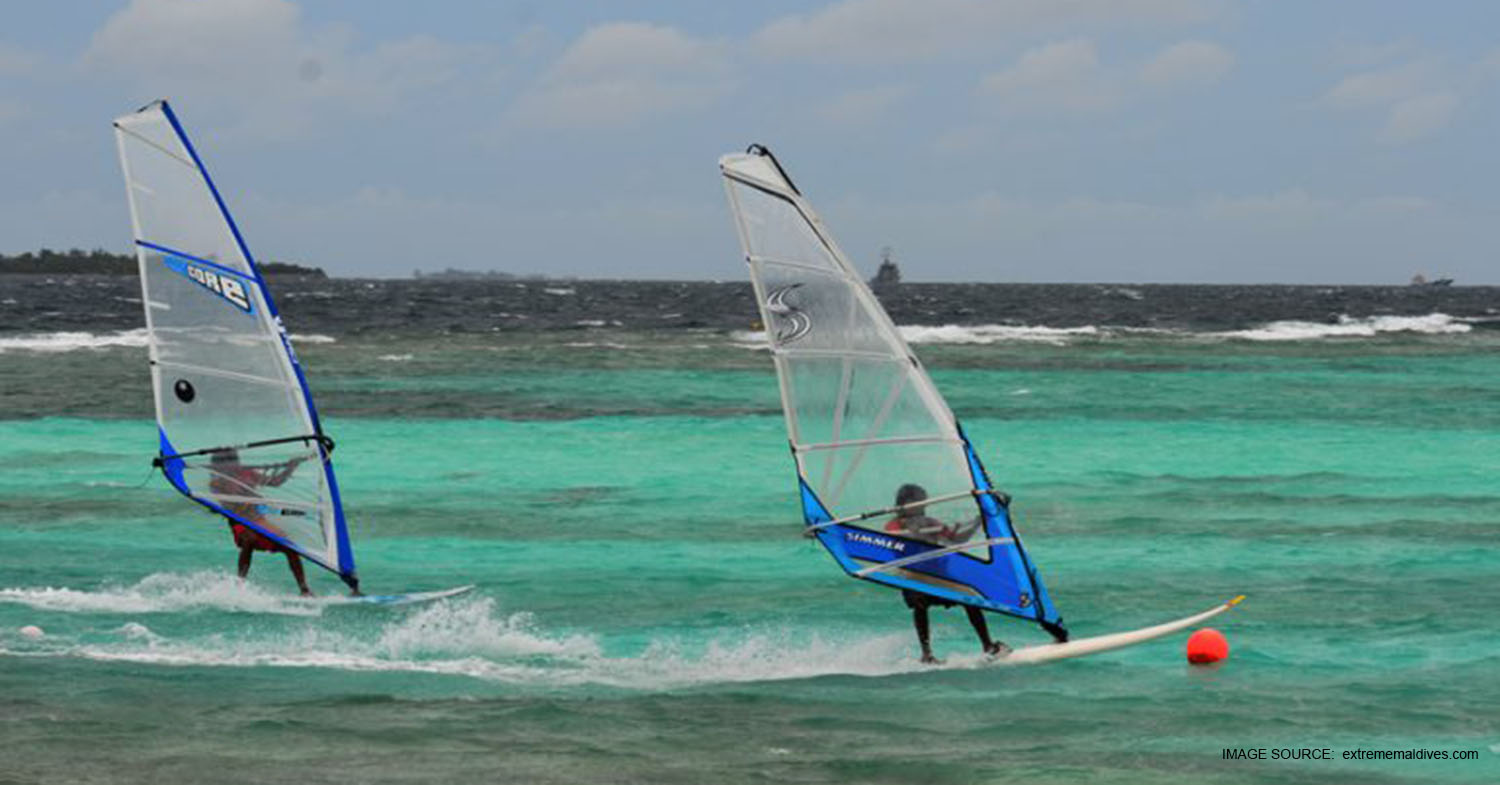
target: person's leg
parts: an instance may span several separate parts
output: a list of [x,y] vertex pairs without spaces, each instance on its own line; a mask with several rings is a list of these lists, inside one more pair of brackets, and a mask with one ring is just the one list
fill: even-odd
[[287,550],[286,555],[289,566],[298,586],[302,596],[310,596],[313,594],[307,584],[303,567],[302,562],[299,555]]
[[985,654],[996,655],[1009,648],[1005,644],[993,642],[990,637],[986,620],[981,610],[974,606],[964,605],[969,620],[980,640]]
[[935,665],[938,661],[932,654],[930,642],[930,627],[929,610],[927,606],[922,604],[912,606],[913,621],[921,650],[921,662]]
[[241,545],[238,560],[238,576],[242,579],[246,578],[250,569],[253,553],[253,549],[247,545]]

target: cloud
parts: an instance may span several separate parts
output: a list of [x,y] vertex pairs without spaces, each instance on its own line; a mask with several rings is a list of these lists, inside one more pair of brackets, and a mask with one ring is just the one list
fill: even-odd
[[1423,89],[1434,78],[1435,68],[1430,62],[1415,61],[1405,64],[1347,76],[1325,93],[1324,100],[1330,105],[1341,108],[1350,108],[1386,104],[1411,97]]
[[1335,44],[1331,53],[1332,63],[1344,67],[1370,67],[1405,56],[1411,55],[1417,48],[1414,42],[1409,39],[1383,43],[1340,41]]
[[751,37],[752,48],[765,56],[778,59],[883,63],[935,59],[991,50],[998,39],[1022,33],[1076,28],[1081,25],[1117,25],[1174,26],[1214,18],[1224,6],[1215,0],[941,0],[841,0],[812,13],[788,15],[771,22]]
[[[1412,195],[1346,199],[1317,194],[1300,186],[1265,193],[1209,195],[1184,201],[1158,202],[1085,198],[1043,200],[986,193],[955,203],[892,210],[875,205],[876,218],[859,221],[902,233],[911,258],[1007,259],[1004,277],[1015,280],[1269,282],[1318,283],[1330,281],[1402,283],[1411,275],[1413,259],[1429,257],[1433,244],[1457,234],[1480,237],[1484,223],[1477,213]],[[961,281],[994,271],[949,272]],[[1468,269],[1485,276],[1477,259]],[[1465,264],[1452,269],[1463,275]]]
[[34,69],[38,62],[38,58],[29,51],[0,42],[0,77],[26,74]]
[[827,122],[838,125],[855,125],[868,123],[879,118],[912,93],[910,85],[898,84],[857,89],[842,94],[817,110],[817,115]]
[[1466,78],[1428,58],[1346,76],[1325,93],[1322,100],[1326,106],[1339,110],[1378,110],[1384,118],[1375,137],[1379,141],[1390,144],[1405,144],[1435,135],[1450,125],[1468,94],[1477,90],[1488,80],[1490,56],[1475,62],[1468,70]]
[[1015,65],[984,77],[980,84],[980,92],[1003,98],[1007,105],[1086,111],[1106,108],[1119,102],[1122,96],[1117,86],[1101,71],[1096,49],[1092,41],[1085,39],[1073,39],[1041,46],[1023,53]]
[[1091,112],[1115,108],[1141,95],[1141,86],[1164,89],[1206,86],[1218,81],[1233,67],[1234,55],[1222,46],[1204,41],[1186,41],[1166,47],[1138,66],[1101,64],[1095,42],[1085,38],[1075,38],[1027,50],[1012,66],[986,76],[981,80],[979,89],[982,94],[998,97],[1007,109],[1058,110],[1078,112]]
[[[291,258],[317,264],[335,274],[405,276],[414,268],[430,271],[450,266],[555,275],[702,277],[703,252],[663,253],[663,248],[704,249],[732,272],[733,256],[725,250],[724,206],[713,199],[597,195],[597,200],[584,194],[564,205],[518,200],[508,193],[497,196],[417,193],[394,184],[357,186],[327,199],[246,191],[234,206],[242,224],[253,227],[252,247],[268,258]],[[128,225],[122,215],[113,225]],[[496,247],[494,237],[506,238]],[[7,224],[0,215],[0,230]]]
[[1391,107],[1385,124],[1379,134],[1380,140],[1391,143],[1404,143],[1432,135],[1449,125],[1460,102],[1459,96],[1452,92],[1444,91],[1420,95],[1399,101]]
[[637,125],[652,117],[683,108],[706,104],[729,91],[726,47],[719,43],[695,39],[674,28],[643,23],[621,22],[592,27],[573,43],[531,89],[521,95],[508,111],[509,120],[521,125],[546,128],[617,128]]
[[242,126],[260,135],[285,138],[298,135],[325,119],[353,112],[377,114],[392,112],[412,93],[454,80],[463,66],[485,56],[483,48],[453,46],[422,35],[359,50],[348,30],[340,28],[311,29],[304,24],[297,6],[285,0],[133,0],[98,29],[85,56],[86,67],[141,83],[149,93],[138,98],[178,97],[237,118]]
[[1141,67],[1139,74],[1141,81],[1150,85],[1167,87],[1182,86],[1206,86],[1218,81],[1233,68],[1235,57],[1229,50],[1217,44],[1203,41],[1184,41],[1164,49]]

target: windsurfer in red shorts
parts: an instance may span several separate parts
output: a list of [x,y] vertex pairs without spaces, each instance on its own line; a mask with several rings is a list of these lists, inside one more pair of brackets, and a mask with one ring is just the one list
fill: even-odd
[[[899,509],[898,516],[884,525],[887,532],[942,545],[949,545],[967,540],[982,521],[978,519],[967,525],[948,525],[925,515],[925,505],[918,504],[929,497],[926,491],[921,485],[905,484],[899,488],[896,497],[896,505]],[[914,625],[921,650],[921,662],[928,664],[942,664],[931,651],[929,610],[932,606],[951,608],[957,603],[912,590],[902,589],[903,599],[912,612]],[[1010,650],[1006,644],[992,640],[982,610],[967,603],[964,608],[986,655],[997,656]]]
[[[300,464],[308,459],[304,456],[293,459],[273,469],[259,469],[241,464],[236,449],[224,449],[213,452],[209,468],[213,475],[210,485],[211,492],[228,498],[221,499],[221,505],[236,516],[275,534],[282,535],[281,530],[266,520],[257,503],[248,499],[259,498],[257,488],[280,486],[290,478]],[[235,542],[239,549],[238,574],[242,579],[248,575],[254,551],[281,552],[286,555],[290,569],[303,596],[311,596],[300,557],[296,552],[284,548],[258,531],[231,518],[229,519]]]

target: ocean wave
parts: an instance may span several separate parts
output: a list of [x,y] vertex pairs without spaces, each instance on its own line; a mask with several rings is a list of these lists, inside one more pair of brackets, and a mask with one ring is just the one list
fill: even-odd
[[[836,641],[803,634],[757,635],[695,647],[672,641],[654,643],[636,657],[559,656],[542,653],[475,654],[433,658],[391,656],[367,644],[355,644],[329,633],[302,633],[273,641],[229,640],[172,641],[138,625],[133,631],[120,631],[121,643],[72,645],[55,650],[54,654],[95,660],[182,667],[282,667],[457,676],[512,685],[549,688],[595,686],[648,691],[722,684],[780,681],[835,676],[877,677],[933,670],[913,658],[908,634],[895,634],[854,641]],[[986,663],[982,655],[948,658],[945,668],[966,670]],[[520,635],[506,646],[533,643],[545,650],[549,642]]]
[[30,334],[0,337],[0,353],[13,350],[40,352],[68,352],[82,350],[94,350],[118,347],[129,347],[134,348],[147,346],[148,334],[145,327],[106,334],[83,332],[61,332]]
[[[635,654],[610,655],[594,634],[546,631],[529,612],[504,612],[493,598],[469,597],[437,602],[394,618],[361,635],[346,626],[300,621],[297,629],[266,634],[265,626],[242,627],[239,631],[175,639],[134,621],[108,632],[105,640],[80,641],[68,636],[21,640],[0,649],[0,653],[68,657],[173,667],[281,667],[444,675],[522,686],[547,688],[599,686],[631,690],[661,690],[718,684],[777,681],[836,676],[877,677],[933,670],[917,661],[906,631],[869,634],[774,628],[728,632],[705,642],[665,636],[649,642]],[[995,664],[978,653],[948,657],[946,669],[966,669]]]
[[938,326],[904,325],[897,328],[905,340],[913,344],[985,344],[1019,342],[1065,343],[1080,337],[1095,338],[1110,330],[1090,325],[1066,328],[1038,326],[988,324],[966,326],[952,324]]
[[640,347],[618,342],[605,341],[599,342],[582,341],[578,342],[569,342],[564,344],[565,347],[572,348],[605,348],[619,350],[632,350]]
[[[1441,312],[1411,316],[1386,315],[1365,317],[1340,316],[1332,323],[1293,320],[1277,321],[1246,329],[1225,331],[1192,331],[1184,329],[1090,325],[1073,327],[991,324],[965,325],[900,325],[896,328],[907,342],[914,345],[983,345],[1009,343],[1039,343],[1063,345],[1077,341],[1096,341],[1145,336],[1181,340],[1305,341],[1331,339],[1366,338],[1402,333],[1433,335],[1465,334],[1489,320],[1485,317],[1455,317]],[[765,331],[731,331],[729,338],[742,348],[765,350],[769,348]]]
[[314,344],[329,344],[334,343],[338,340],[331,336],[320,334],[290,334],[289,336],[292,342]]
[[158,573],[147,576],[131,586],[107,587],[92,591],[56,587],[0,588],[0,601],[26,605],[39,610],[81,613],[163,613],[202,608],[208,608],[229,611],[304,616],[314,616],[322,613],[322,608],[315,604],[272,592],[223,572],[201,571],[192,573]]
[[1291,320],[1272,322],[1253,329],[1213,333],[1209,334],[1217,337],[1257,341],[1298,341],[1337,338],[1367,338],[1389,333],[1457,334],[1470,332],[1474,327],[1465,321],[1442,313],[1433,313],[1421,316],[1377,316],[1358,318],[1342,314],[1334,324]]
[[[1076,327],[1058,327],[992,324],[969,325],[948,324],[944,325],[898,325],[897,330],[909,344],[959,344],[1038,343],[1063,344],[1078,339],[1094,339],[1122,333],[1166,333],[1170,331],[1147,328],[1117,328],[1088,325]],[[730,339],[746,348],[768,349],[765,331],[732,331]]]

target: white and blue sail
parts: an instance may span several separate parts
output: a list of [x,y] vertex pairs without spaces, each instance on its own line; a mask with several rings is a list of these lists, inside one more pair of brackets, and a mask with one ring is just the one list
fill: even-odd
[[[133,224],[147,328],[160,447],[156,462],[175,489],[202,506],[248,527],[336,574],[351,586],[358,587],[349,534],[330,455],[333,444],[323,432],[304,375],[262,275],[232,216],[170,105],[160,100],[114,122]],[[275,486],[237,490],[232,478],[215,471],[215,458],[233,454],[241,467],[285,474]]]
[[[1010,519],[1007,496],[997,491],[951,410],[866,284],[774,157],[761,146],[752,146],[747,153],[722,157],[720,166],[778,376],[787,430],[795,462],[805,525],[850,576],[1038,622],[1059,638],[1067,636],[1061,620]],[[912,530],[896,521],[914,515],[943,526],[942,537]],[[908,485],[921,489],[920,495],[902,494]]]

